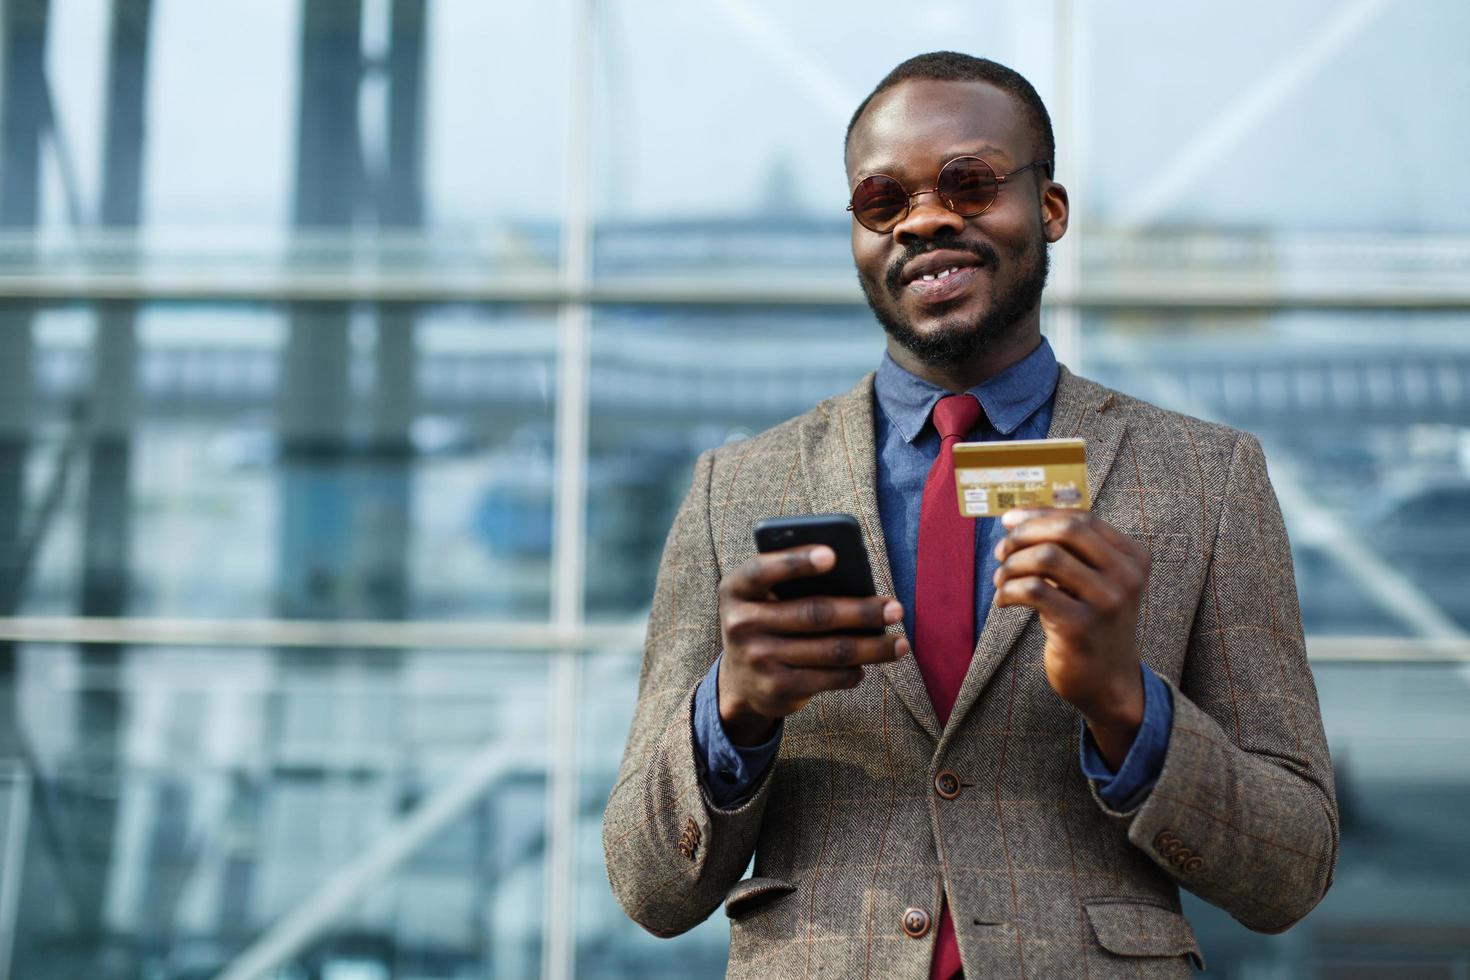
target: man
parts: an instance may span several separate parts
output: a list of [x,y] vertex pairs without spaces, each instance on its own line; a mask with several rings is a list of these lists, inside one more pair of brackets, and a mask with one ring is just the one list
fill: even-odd
[[[1285,930],[1318,902],[1330,883],[1339,839],[1331,768],[1305,652],[1285,530],[1252,436],[1163,410],[1072,375],[1056,363],[1038,325],[1048,247],[1067,230],[1068,192],[1053,179],[1054,144],[1046,109],[1024,78],[992,61],[939,52],[900,64],[855,112],[846,144],[854,258],[864,292],[889,338],[883,365],[854,388],[759,436],[703,454],[666,546],[653,604],[636,717],[603,826],[609,879],[628,915],[659,936],[691,929],[724,901],[732,929],[730,977],[1125,977],[1186,975],[1201,956],[1177,897],[1183,886],[1262,932]],[[955,441],[1048,437],[1085,438],[1093,511],[1012,511],[999,520],[959,518],[948,449]],[[772,586],[832,567],[832,550],[814,546],[755,556],[750,526],[768,515],[848,511],[862,523],[880,597],[776,601]]]

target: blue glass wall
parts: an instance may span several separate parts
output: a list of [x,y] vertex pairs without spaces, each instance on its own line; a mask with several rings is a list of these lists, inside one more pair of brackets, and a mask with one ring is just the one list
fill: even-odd
[[1456,975],[1470,971],[1470,851],[1463,840],[1470,762],[1470,191],[1450,173],[1468,151],[1470,9],[1457,2],[1236,4],[1227,12],[1168,3],[926,3],[369,0],[8,0],[0,5],[0,977],[212,977],[248,956],[277,978],[720,976],[728,932],[719,916],[675,941],[646,936],[615,907],[603,871],[598,827],[636,695],[641,628],[664,535],[698,453],[796,415],[875,368],[883,345],[852,274],[841,144],[849,113],[888,67],[918,51],[956,47],[1013,64],[1051,105],[1076,224],[1055,251],[1045,328],[1073,369],[1162,404],[1252,430],[1265,444],[1286,515],[1341,797],[1344,837],[1338,881],[1318,912],[1283,937],[1257,937],[1204,906],[1191,908],[1214,977]]

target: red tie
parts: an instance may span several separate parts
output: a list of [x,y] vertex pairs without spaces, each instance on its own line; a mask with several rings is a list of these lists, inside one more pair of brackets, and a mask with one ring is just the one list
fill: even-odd
[[[960,515],[955,485],[952,447],[972,430],[982,415],[980,403],[969,394],[942,397],[933,409],[932,421],[941,438],[939,453],[927,476],[921,507],[914,612],[914,654],[941,726],[947,723],[972,657],[975,640],[975,520]],[[930,972],[931,980],[950,980],[961,972],[961,961],[948,902],[944,902]]]
[[941,438],[940,449],[927,477],[922,500],[917,557],[914,621],[914,652],[941,726],[946,724],[969,665],[975,641],[975,520],[959,514],[952,447],[974,428],[982,415],[980,403],[969,394],[942,397],[933,408],[932,421]]

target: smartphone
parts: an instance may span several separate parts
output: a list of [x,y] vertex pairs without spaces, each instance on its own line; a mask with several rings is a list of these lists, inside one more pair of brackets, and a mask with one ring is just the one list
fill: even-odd
[[799,546],[822,544],[832,548],[837,558],[834,567],[823,574],[789,580],[779,584],[773,590],[779,599],[791,599],[815,596],[864,597],[876,594],[860,523],[850,514],[834,513],[762,519],[753,527],[757,550],[763,553]]

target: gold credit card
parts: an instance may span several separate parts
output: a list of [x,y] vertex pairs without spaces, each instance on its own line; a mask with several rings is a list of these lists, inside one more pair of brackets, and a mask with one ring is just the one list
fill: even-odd
[[1091,509],[1085,462],[1085,444],[1083,439],[1044,439],[988,442],[958,443],[953,448],[958,499],[961,515],[969,517],[992,517],[1014,508],[1051,507]]

